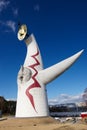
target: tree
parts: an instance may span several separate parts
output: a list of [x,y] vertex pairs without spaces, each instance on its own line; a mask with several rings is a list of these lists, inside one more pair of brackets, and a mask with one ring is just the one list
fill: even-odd
[[3,113],[6,112],[7,108],[7,101],[3,98],[5,97],[0,96],[0,109]]

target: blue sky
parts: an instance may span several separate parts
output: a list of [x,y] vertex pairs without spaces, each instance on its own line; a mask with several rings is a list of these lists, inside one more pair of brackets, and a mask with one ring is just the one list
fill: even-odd
[[38,43],[42,56],[44,65],[44,69],[67,58],[71,56],[84,48],[84,52],[74,65],[67,71],[58,78],[50,83],[46,86],[47,88],[48,97],[49,101],[54,101],[55,99],[58,103],[60,99],[66,99],[64,98],[75,100],[80,99],[81,95],[86,87],[87,87],[87,1],[85,0],[45,0],[47,1],[41,0],[6,0],[0,0],[0,95],[5,97],[7,99],[16,99],[17,95],[17,82],[16,84],[17,74],[21,66],[24,62],[24,61],[26,54],[26,47],[23,41],[22,42],[18,41],[17,36],[18,22],[24,23],[28,26],[29,32],[34,34]]

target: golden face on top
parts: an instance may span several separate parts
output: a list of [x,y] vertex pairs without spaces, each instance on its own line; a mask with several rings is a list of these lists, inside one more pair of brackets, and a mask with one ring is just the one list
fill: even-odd
[[23,40],[26,36],[27,32],[27,26],[25,25],[21,25],[18,31],[18,32],[17,36],[19,40]]

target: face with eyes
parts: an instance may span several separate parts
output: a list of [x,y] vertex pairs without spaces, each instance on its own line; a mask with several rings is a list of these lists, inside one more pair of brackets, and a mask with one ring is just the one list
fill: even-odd
[[27,33],[27,26],[25,25],[21,25],[21,27],[19,29],[18,34],[18,38],[20,41],[24,39]]
[[27,68],[22,66],[19,71],[18,74],[18,82],[22,83],[20,84],[25,83],[30,80],[30,79],[32,75],[32,74],[31,70]]

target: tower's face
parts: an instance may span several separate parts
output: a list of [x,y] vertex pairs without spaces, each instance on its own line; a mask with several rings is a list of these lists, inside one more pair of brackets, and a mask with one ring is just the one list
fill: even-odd
[[29,81],[32,76],[32,71],[28,68],[22,66],[19,71],[18,74],[18,78],[17,78],[19,83],[21,84],[26,83]]
[[19,40],[23,40],[25,37],[27,33],[27,26],[25,25],[21,25],[18,31],[18,38]]

